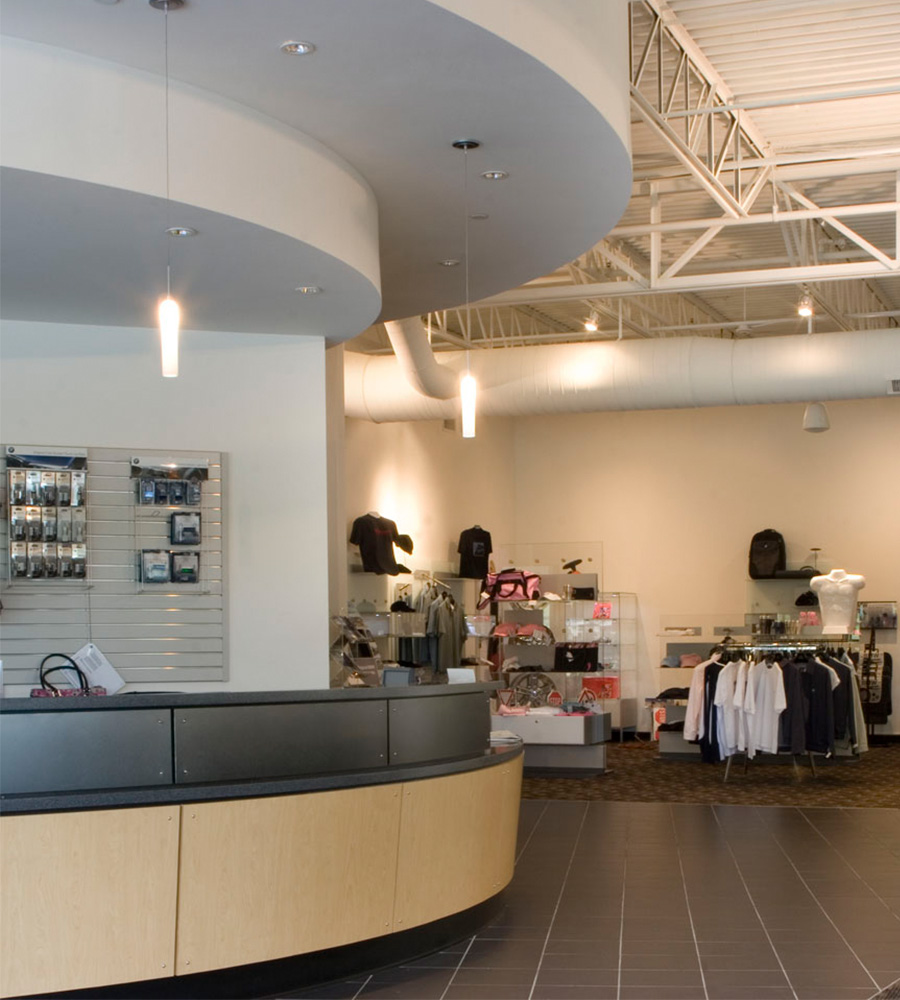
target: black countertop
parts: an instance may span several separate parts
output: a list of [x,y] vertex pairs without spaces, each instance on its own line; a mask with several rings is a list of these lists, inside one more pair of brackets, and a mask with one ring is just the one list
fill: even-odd
[[0,713],[171,708],[234,705],[310,703],[314,702],[382,700],[462,695],[480,692],[493,692],[501,686],[498,682],[429,685],[276,691],[235,691],[196,693],[170,692],[135,692],[88,698],[79,697],[35,698],[29,697],[0,699]]

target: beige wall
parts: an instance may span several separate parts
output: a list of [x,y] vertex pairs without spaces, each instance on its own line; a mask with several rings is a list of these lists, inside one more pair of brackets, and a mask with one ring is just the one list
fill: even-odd
[[[373,510],[396,521],[399,532],[412,536],[415,552],[403,563],[412,569],[427,569],[434,573],[455,574],[458,570],[457,544],[460,532],[478,522],[492,532],[495,541],[510,536],[514,528],[514,499],[508,486],[514,479],[514,423],[507,419],[483,421],[474,440],[463,440],[457,431],[445,430],[441,421],[381,424],[348,418],[345,439],[345,461],[346,535],[348,539],[354,518]],[[361,579],[352,572],[352,565],[360,563],[357,547],[350,546],[349,597],[377,599],[373,586],[385,592],[398,580],[411,581],[411,577]],[[346,545],[337,558],[347,552]]]
[[[642,670],[640,695],[657,693],[661,615],[742,615],[760,595],[747,577],[747,552],[753,532],[771,526],[785,535],[791,568],[809,562],[811,546],[820,546],[819,565],[826,569],[840,567],[867,576],[864,599],[900,599],[900,402],[886,399],[828,403],[832,429],[823,435],[803,432],[801,404],[570,415],[481,421],[475,442],[465,442],[434,423],[376,425],[350,420],[347,429],[347,496],[358,500],[350,509],[350,518],[374,505],[383,513],[399,512],[398,525],[413,536],[423,559],[443,559],[463,528],[477,520],[498,539],[514,537],[518,541],[603,540],[605,589],[637,592],[641,619],[638,652]],[[900,684],[895,680],[894,731],[900,732]],[[884,646],[896,657],[898,646]]]

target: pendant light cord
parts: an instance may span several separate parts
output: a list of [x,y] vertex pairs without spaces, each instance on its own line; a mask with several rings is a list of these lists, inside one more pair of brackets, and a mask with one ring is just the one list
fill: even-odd
[[468,148],[464,148],[464,155],[464,252],[465,274],[465,296],[466,340],[467,344],[466,357],[466,374],[470,373],[471,322],[469,276],[469,201],[468,178]]
[[[168,230],[171,216],[170,205],[169,122],[169,43],[168,20],[168,6],[164,11],[164,40],[165,86],[165,193],[166,200],[165,217],[165,229]],[[167,299],[171,297],[170,266],[171,237],[166,230]]]

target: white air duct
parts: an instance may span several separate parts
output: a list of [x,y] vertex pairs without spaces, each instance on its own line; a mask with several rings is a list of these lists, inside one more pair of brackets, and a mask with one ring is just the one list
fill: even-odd
[[388,321],[384,324],[398,364],[403,371],[407,380],[419,393],[438,399],[451,399],[459,393],[459,377],[436,361],[421,321],[414,317],[398,321]]
[[[821,401],[885,396],[892,377],[900,376],[900,332],[897,328],[840,333],[731,340],[695,337],[574,344],[471,351],[470,364],[479,386],[479,414],[504,416],[611,410],[654,409],[745,404]],[[380,422],[449,418],[457,413],[456,386],[465,366],[465,352],[442,354],[440,364],[430,357],[455,398],[432,399],[413,388],[395,358],[345,353],[345,395],[347,415]],[[425,386],[434,373],[425,379],[418,371],[416,383]],[[421,324],[417,328],[407,325],[414,338],[421,335]]]

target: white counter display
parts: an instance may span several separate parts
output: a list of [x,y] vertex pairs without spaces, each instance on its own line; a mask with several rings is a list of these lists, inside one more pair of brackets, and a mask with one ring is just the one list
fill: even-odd
[[492,731],[506,730],[520,737],[525,744],[525,767],[567,770],[585,770],[596,774],[606,769],[606,745],[611,733],[611,715],[607,712],[580,714],[567,714],[558,709],[534,709],[525,715],[494,715],[491,721]]

